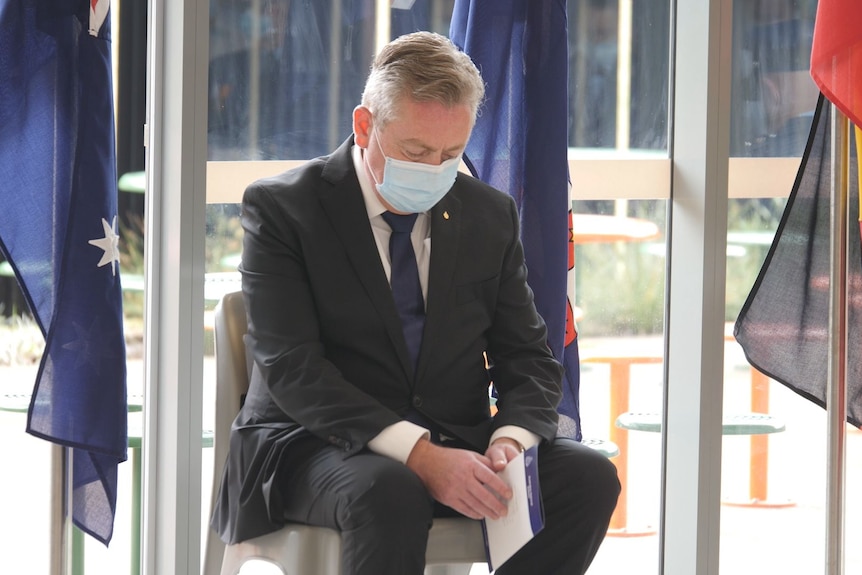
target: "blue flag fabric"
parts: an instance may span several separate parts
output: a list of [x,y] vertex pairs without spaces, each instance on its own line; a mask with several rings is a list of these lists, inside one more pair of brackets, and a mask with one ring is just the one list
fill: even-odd
[[126,459],[127,434],[126,375],[117,231],[117,189],[111,77],[110,22],[106,0],[0,0],[0,235],[0,248],[11,264],[46,343],[28,413],[28,433],[71,448],[73,522],[106,545],[111,540],[116,502],[118,464]]
[[563,399],[560,406],[560,435],[581,440],[579,412],[579,363],[577,337],[569,297],[570,275],[573,271],[570,188],[567,157],[567,79],[568,61],[566,0],[455,0],[449,36],[477,65],[486,83],[486,98],[465,153],[467,162],[477,177],[512,196],[519,207],[526,263],[529,270],[529,283],[535,295],[536,306],[548,326],[550,348],[566,369]]

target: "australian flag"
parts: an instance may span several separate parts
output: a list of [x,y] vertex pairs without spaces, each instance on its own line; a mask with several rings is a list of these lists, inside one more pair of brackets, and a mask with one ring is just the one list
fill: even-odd
[[526,262],[537,308],[548,326],[549,345],[566,370],[563,398],[558,410],[560,414],[559,434],[580,440],[579,397],[579,360],[576,329],[572,309],[574,278],[574,249],[571,232],[571,208],[567,153],[567,80],[568,60],[566,0],[455,0],[450,30],[451,40],[470,56],[479,69],[487,86],[485,102],[465,152],[467,162],[478,178],[513,196],[519,208]]
[[0,237],[0,249],[11,264],[34,317],[43,332],[46,343],[28,413],[27,432],[71,449],[73,466],[72,504],[74,524],[105,544],[111,540],[116,502],[118,464],[126,459],[127,434],[125,345],[123,332],[117,225],[117,197],[111,68],[111,34],[108,0],[0,0]]

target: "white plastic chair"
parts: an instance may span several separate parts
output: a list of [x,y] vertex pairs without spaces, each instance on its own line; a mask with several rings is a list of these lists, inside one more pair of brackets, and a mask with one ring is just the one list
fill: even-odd
[[[341,575],[340,535],[335,530],[298,524],[289,524],[278,531],[233,545],[226,546],[212,530],[207,530],[207,542],[203,570],[203,575],[238,575],[243,564],[251,560],[262,560],[276,566],[286,575]],[[216,395],[214,453],[214,471],[211,507],[215,500],[228,450],[231,423],[239,410],[241,398],[248,388],[251,363],[245,352],[243,337],[247,330],[247,318],[241,292],[231,292],[223,296],[214,311],[214,333],[216,364]],[[430,532],[426,555],[426,575],[467,575],[473,563],[486,563],[480,522],[464,518],[435,519]]]

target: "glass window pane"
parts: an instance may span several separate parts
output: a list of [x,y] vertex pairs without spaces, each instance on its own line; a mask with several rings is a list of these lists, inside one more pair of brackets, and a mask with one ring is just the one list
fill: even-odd
[[[573,228],[575,246],[576,304],[579,310],[578,337],[581,362],[581,417],[585,438],[609,439],[619,447],[619,454],[613,458],[622,484],[622,492],[606,538],[589,573],[599,575],[626,572],[650,572],[658,569],[659,547],[658,529],[660,512],[661,433],[625,429],[617,418],[626,413],[661,415],[663,393],[663,356],[666,249],[664,237],[667,203],[663,200],[578,200],[573,203]],[[601,218],[601,233],[593,235],[585,233],[587,218]]]
[[358,100],[374,49],[374,10],[371,2],[290,2],[274,0],[212,0],[211,7],[209,86],[209,159],[214,160],[250,160],[307,159],[330,152],[350,131],[352,110]]
[[802,156],[819,92],[809,74],[810,57],[816,0],[760,0],[756,1],[734,2],[733,11],[731,138],[730,156],[761,157]]
[[[283,0],[212,0],[211,5],[209,84],[209,160],[305,160],[328,153],[352,132],[352,111],[359,101],[377,41],[376,3],[369,1],[322,0],[313,2],[290,2]],[[447,34],[454,0],[415,0],[409,8],[390,9],[390,37],[417,30],[432,30]]]
[[[789,181],[778,197],[744,197],[760,191],[732,189],[728,207],[724,405],[724,422],[751,414],[769,415],[785,427],[777,434],[755,429],[744,435],[723,435],[720,573],[759,572],[822,573],[824,568],[826,461],[825,449],[826,419],[824,410],[752,368],[732,335],[733,325],[753,285],[769,249],[792,187]],[[800,156],[805,148],[818,92],[808,72],[816,2],[812,0],[763,0],[734,3],[730,132],[730,156],[758,158]],[[776,164],[764,164],[756,168],[778,176]],[[731,174],[744,166],[732,163]],[[806,453],[804,465],[800,465],[799,453]]]
[[665,0],[569,0],[568,5],[569,38],[570,54],[569,89],[570,97],[569,128],[570,146],[578,148],[667,150],[670,23],[670,3]]
[[[581,417],[585,438],[609,439],[619,446],[619,454],[613,458],[622,483],[622,493],[607,536],[589,573],[649,572],[658,570],[659,556],[658,522],[660,513],[661,434],[626,430],[617,425],[617,418],[627,411],[660,414],[663,394],[663,356],[666,249],[664,238],[667,201],[631,199],[639,184],[629,185],[623,180],[636,171],[632,163],[599,180],[618,199],[596,200],[599,182],[572,176],[576,282],[576,305],[579,311],[578,338],[581,357]],[[669,125],[668,103],[670,32],[670,2],[663,0],[571,0],[567,3],[569,32],[569,158],[588,160],[641,152],[635,157],[667,156]],[[610,218],[604,226],[606,235],[612,223],[621,222],[626,232],[623,237],[587,240],[578,224],[591,217]],[[669,198],[669,186],[651,178],[649,198]],[[649,226],[653,232],[642,235],[634,229]],[[671,170],[658,168],[662,176]]]

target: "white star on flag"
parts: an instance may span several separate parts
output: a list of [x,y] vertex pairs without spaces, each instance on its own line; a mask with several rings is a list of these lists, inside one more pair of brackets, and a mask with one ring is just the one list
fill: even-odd
[[112,225],[103,218],[101,219],[105,236],[102,238],[89,240],[88,243],[104,250],[104,254],[98,264],[98,268],[108,264],[112,264],[112,274],[116,277],[116,266],[114,262],[119,263],[120,257],[118,247],[119,237],[116,231],[118,217],[114,216]]
[[75,367],[78,368],[87,363],[93,366],[97,374],[99,374],[101,357],[105,354],[105,348],[96,346],[96,342],[100,340],[98,335],[100,331],[97,326],[98,319],[94,318],[89,330],[76,322],[71,322],[78,338],[62,345],[62,348],[75,352],[76,356]]

